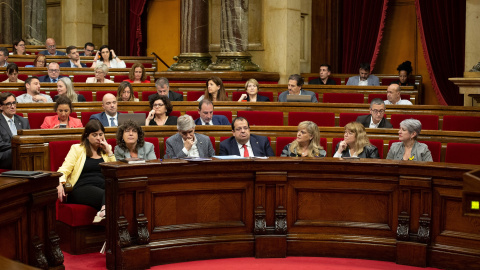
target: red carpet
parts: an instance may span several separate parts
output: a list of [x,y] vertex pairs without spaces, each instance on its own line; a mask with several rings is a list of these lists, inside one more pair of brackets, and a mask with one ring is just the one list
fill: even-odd
[[[285,270],[296,269],[309,270],[313,269],[332,270],[342,270],[346,269],[359,270],[373,270],[377,269],[400,270],[417,270],[421,269],[428,270],[432,270],[437,268],[421,268],[399,265],[391,262],[387,262],[355,259],[331,258],[312,257],[289,257],[282,259],[266,259],[244,258],[221,259],[215,260],[197,261],[156,266],[149,268],[153,270],[177,270],[182,269],[217,270],[254,270],[258,269],[265,270]],[[70,255],[64,251],[65,260],[64,265],[67,270],[96,270],[105,269],[105,256],[99,253],[94,253],[82,255]]]

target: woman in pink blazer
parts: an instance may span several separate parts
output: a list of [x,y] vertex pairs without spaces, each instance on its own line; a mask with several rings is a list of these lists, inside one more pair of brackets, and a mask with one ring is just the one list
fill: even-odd
[[72,112],[72,104],[69,98],[65,96],[60,96],[55,103],[54,110],[57,114],[57,115],[45,117],[44,121],[41,126],[41,129],[67,128],[76,128],[83,127],[81,120],[76,118],[70,117],[70,113]]

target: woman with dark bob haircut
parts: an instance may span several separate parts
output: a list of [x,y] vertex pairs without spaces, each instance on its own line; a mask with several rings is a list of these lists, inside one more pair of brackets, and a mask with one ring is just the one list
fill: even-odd
[[148,160],[153,160],[157,159],[154,150],[154,144],[144,141],[144,132],[142,128],[134,121],[129,120],[125,122],[125,123],[118,127],[116,135],[117,144],[114,151],[115,156],[117,160],[128,158],[138,158]]
[[147,126],[158,125],[156,126],[169,125],[177,125],[177,116],[169,116],[173,109],[173,106],[167,96],[155,94],[149,101],[151,110],[147,116],[145,125]]
[[87,123],[82,134],[81,143],[72,145],[62,165],[57,171],[64,174],[60,177],[60,183],[57,188],[58,194],[58,198],[61,202],[65,197],[64,184],[69,183],[73,188],[67,199],[68,203],[81,204],[88,205],[98,210],[97,217],[101,219],[105,217],[105,178],[101,171],[99,164],[105,162],[112,162],[116,161],[115,157],[112,150],[112,146],[108,144],[105,138],[105,129],[99,120],[93,119]]

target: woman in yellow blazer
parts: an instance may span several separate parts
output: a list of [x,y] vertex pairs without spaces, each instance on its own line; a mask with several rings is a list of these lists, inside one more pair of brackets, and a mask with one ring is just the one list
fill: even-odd
[[57,187],[59,200],[62,201],[65,194],[63,185],[67,182],[73,186],[73,190],[68,197],[68,203],[82,204],[91,206],[98,210],[97,216],[101,218],[105,217],[105,179],[101,171],[99,164],[103,162],[117,161],[112,151],[112,146],[107,143],[104,136],[105,130],[100,121],[95,119],[89,121],[85,127],[80,144],[74,144],[71,148],[58,172],[64,173],[61,177],[59,186]]

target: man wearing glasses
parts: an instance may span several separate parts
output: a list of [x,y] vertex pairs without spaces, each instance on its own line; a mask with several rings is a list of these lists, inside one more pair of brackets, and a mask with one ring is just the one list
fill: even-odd
[[83,52],[78,55],[83,56],[95,56],[94,51],[94,47],[95,47],[93,43],[89,42],[87,42],[86,44],[85,42],[84,48],[84,52]]
[[2,111],[2,116],[0,116],[0,169],[12,169],[11,141],[13,136],[17,135],[17,130],[24,129],[30,129],[30,126],[28,120],[16,114],[16,107],[17,103],[16,100],[15,95],[9,92],[4,92],[0,94],[0,103]]
[[41,76],[37,79],[41,82],[50,83],[57,83],[59,78],[64,77],[59,75],[60,73],[60,68],[59,64],[55,62],[51,62],[48,66],[47,73],[48,71],[48,75]]
[[46,55],[53,55],[51,56],[60,55],[66,55],[66,53],[61,51],[57,51],[56,48],[56,43],[54,39],[52,38],[47,38],[46,42],[45,42],[47,50],[42,51],[39,53]]
[[220,143],[220,149],[219,156],[231,155],[235,155],[243,157],[255,157],[274,156],[274,152],[270,145],[268,138],[263,136],[255,135],[250,135],[250,128],[247,119],[242,117],[238,117],[233,120],[231,125],[232,129],[233,136],[225,140]]
[[370,108],[370,114],[368,115],[364,115],[357,117],[356,122],[358,122],[364,125],[364,127],[369,128],[393,128],[392,124],[385,118],[384,119],[385,109],[385,105],[383,100],[379,98],[376,98],[371,101]]
[[25,82],[25,86],[27,93],[18,96],[17,101],[19,103],[30,103],[49,102],[53,102],[52,98],[48,95],[40,93],[40,84],[39,79],[35,76],[33,76],[28,78]]

